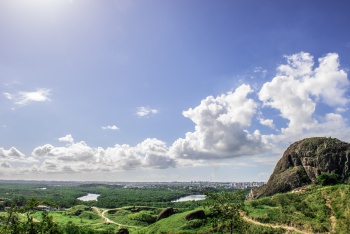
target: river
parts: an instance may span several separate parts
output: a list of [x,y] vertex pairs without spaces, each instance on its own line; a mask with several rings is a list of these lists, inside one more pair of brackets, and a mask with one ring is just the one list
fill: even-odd
[[84,201],[97,201],[98,196],[100,196],[100,194],[89,194],[91,193],[87,194],[88,195],[84,196],[77,198],[78,199]]
[[204,200],[206,197],[206,195],[191,195],[187,196],[180,198],[176,200],[171,201],[174,202],[182,202],[187,201],[191,201],[195,200],[193,201]]

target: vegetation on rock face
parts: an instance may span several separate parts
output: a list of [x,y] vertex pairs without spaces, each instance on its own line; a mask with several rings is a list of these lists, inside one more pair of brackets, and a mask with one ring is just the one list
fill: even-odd
[[340,179],[344,181],[348,180],[349,176],[350,160],[349,161],[350,149],[350,144],[334,138],[316,137],[313,138],[309,138],[296,142],[289,146],[277,164],[272,175],[266,185],[256,189],[252,189],[249,199],[258,198],[264,196],[269,196],[278,193],[287,192],[299,187],[313,183],[315,183],[319,175],[332,173],[338,175]]
[[320,175],[319,175],[316,180],[316,184],[319,184],[323,186],[331,185],[335,185],[341,183],[341,180],[340,175],[333,173],[324,173]]

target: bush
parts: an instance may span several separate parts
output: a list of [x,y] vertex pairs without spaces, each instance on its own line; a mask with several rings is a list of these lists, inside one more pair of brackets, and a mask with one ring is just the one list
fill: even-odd
[[133,214],[128,215],[128,218],[134,220],[136,220],[149,223],[154,223],[156,220],[157,216],[155,215],[153,215],[146,211],[140,211],[140,212]]
[[316,180],[316,184],[318,184],[324,186],[331,185],[335,185],[341,183],[341,179],[340,175],[333,173],[324,173],[320,175],[319,175]]

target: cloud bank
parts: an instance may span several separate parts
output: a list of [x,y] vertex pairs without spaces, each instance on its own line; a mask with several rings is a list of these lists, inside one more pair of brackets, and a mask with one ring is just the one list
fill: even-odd
[[38,167],[38,171],[46,173],[56,173],[79,172],[102,171],[128,170],[142,168],[156,168],[161,169],[175,166],[175,161],[167,156],[168,149],[165,143],[159,140],[149,138],[133,147],[126,144],[120,145],[118,144],[113,147],[109,147],[105,149],[98,147],[96,148],[88,146],[84,141],[74,143],[73,138],[71,144],[64,147],[58,147],[48,144],[35,148],[32,153],[32,156],[43,160],[42,166]]

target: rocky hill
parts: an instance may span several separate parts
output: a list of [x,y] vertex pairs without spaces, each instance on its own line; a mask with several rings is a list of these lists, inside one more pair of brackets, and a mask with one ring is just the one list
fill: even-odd
[[317,137],[307,138],[294,143],[287,148],[282,157],[278,162],[266,185],[252,190],[247,199],[252,199],[272,195],[278,193],[287,192],[299,187],[313,183],[315,183],[317,177],[323,173],[336,173],[344,180],[348,180],[350,175],[349,171],[350,165],[349,157],[350,155],[350,144],[334,138]]

